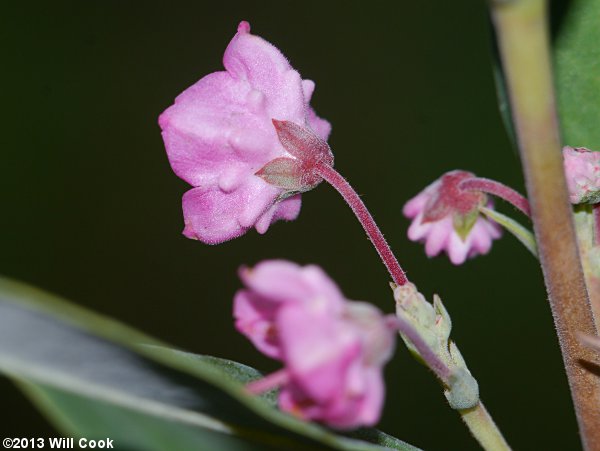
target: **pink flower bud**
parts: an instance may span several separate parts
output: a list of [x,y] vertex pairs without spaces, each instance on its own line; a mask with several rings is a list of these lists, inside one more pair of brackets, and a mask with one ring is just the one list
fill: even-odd
[[426,253],[430,258],[445,250],[453,264],[458,265],[464,263],[466,259],[489,252],[493,240],[501,237],[501,230],[498,224],[483,217],[479,212],[478,207],[485,204],[490,208],[494,205],[483,193],[459,189],[460,182],[468,178],[475,177],[472,173],[457,170],[446,173],[420,193],[406,203],[403,209],[403,214],[413,220],[408,232],[409,239],[425,243]]
[[241,275],[248,289],[240,290],[235,297],[234,314],[238,330],[248,337],[262,352],[283,362],[287,376],[286,381],[280,389],[279,402],[281,409],[305,419],[320,421],[337,428],[352,428],[374,424],[379,420],[384,398],[383,365],[390,359],[395,343],[394,315],[385,316],[371,304],[346,300],[334,282],[317,266],[299,266],[289,261],[264,261],[251,270],[243,269]]
[[[294,174],[296,164],[281,163],[280,158],[295,161],[296,157],[282,143],[272,120],[287,121],[309,131],[321,140],[326,140],[331,128],[328,122],[316,116],[309,104],[315,85],[311,80],[303,80],[277,48],[259,37],[251,34],[249,23],[241,22],[236,34],[226,49],[223,61],[226,71],[216,72],[206,76],[178,96],[174,104],[160,116],[159,121],[169,160],[175,173],[193,186],[183,197],[184,235],[213,245],[240,236],[254,226],[259,233],[265,233],[270,224],[280,219],[291,220],[298,216],[301,204],[300,197],[293,194],[309,189],[306,185],[298,186],[297,180],[290,180],[289,174]],[[283,187],[269,182],[256,173],[276,159],[279,163],[265,170],[272,179],[282,181]],[[292,184],[292,189],[286,188],[287,184]]]
[[584,203],[595,204],[600,202],[600,152],[594,151],[583,147],[575,148],[566,145],[563,149],[564,165],[567,184],[571,203],[575,204]]

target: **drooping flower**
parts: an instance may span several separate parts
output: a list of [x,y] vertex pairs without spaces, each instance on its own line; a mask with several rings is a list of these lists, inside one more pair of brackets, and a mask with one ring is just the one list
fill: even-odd
[[576,204],[585,203],[594,204],[600,202],[600,152],[581,147],[575,148],[566,145],[563,149],[564,166],[567,184],[571,203]]
[[425,242],[426,254],[430,257],[436,256],[441,252],[445,250],[453,264],[458,265],[464,263],[466,259],[489,252],[493,240],[501,237],[501,230],[499,225],[481,215],[478,206],[492,206],[492,201],[488,199],[486,195],[480,192],[460,189],[460,182],[475,175],[471,173],[457,170],[446,173],[420,193],[406,203],[403,209],[403,214],[413,221],[408,230],[408,237],[413,241]]
[[318,267],[310,265],[303,267],[290,262],[273,260],[260,263],[253,270],[242,269],[241,276],[247,288],[235,294],[234,313],[238,330],[245,335],[264,353],[281,361],[284,365],[285,383],[280,387],[279,402],[280,408],[304,419],[320,421],[334,427],[345,429],[375,424],[379,420],[384,398],[383,366],[390,359],[395,343],[394,315],[385,316],[375,307],[366,303],[346,300],[336,284]]
[[[311,80],[303,80],[278,49],[260,37],[251,34],[248,22],[241,22],[238,31],[226,49],[223,61],[226,71],[216,72],[206,76],[178,96],[175,103],[158,118],[170,163],[175,174],[195,187],[183,195],[184,235],[213,245],[237,237],[253,227],[260,233],[265,233],[270,224],[280,219],[291,220],[298,216],[301,203],[299,193],[311,188],[320,181],[313,177],[311,185],[303,185],[291,176],[293,188],[278,186],[272,178],[296,170],[302,165],[289,162],[303,158],[295,155],[282,145],[280,129],[294,126],[314,134],[325,141],[330,133],[330,124],[317,116],[309,104],[315,85]],[[318,152],[324,153],[322,141]],[[290,183],[290,177],[283,182]]]

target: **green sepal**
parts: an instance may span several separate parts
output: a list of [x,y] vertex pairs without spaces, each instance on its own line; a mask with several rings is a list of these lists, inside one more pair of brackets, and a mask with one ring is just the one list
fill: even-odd
[[301,163],[299,160],[285,157],[280,157],[269,162],[254,174],[272,185],[290,192],[300,192],[307,189],[303,186],[302,179]]
[[465,214],[455,213],[453,216],[453,225],[454,229],[462,240],[462,241],[466,241],[468,236],[475,224],[479,216],[479,209],[475,209]]
[[468,409],[476,406],[479,402],[479,389],[477,381],[475,379],[467,369],[463,367],[460,367],[455,369],[453,373],[450,377],[450,381],[448,389],[444,393],[451,407],[456,410]]
[[433,301],[433,305],[436,315],[435,324],[436,330],[438,335],[443,342],[448,341],[451,332],[452,326],[452,322],[450,316],[438,295],[434,293]]

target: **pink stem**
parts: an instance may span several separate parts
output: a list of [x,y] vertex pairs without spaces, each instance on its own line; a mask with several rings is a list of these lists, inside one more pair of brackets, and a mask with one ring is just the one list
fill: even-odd
[[593,238],[594,240],[594,245],[597,246],[600,244],[600,204],[594,204],[593,207],[594,235]]
[[246,390],[250,392],[251,394],[258,395],[279,387],[280,386],[288,382],[289,376],[285,369],[281,369],[262,378],[255,381],[251,382],[246,385]]
[[466,179],[460,183],[459,188],[467,190],[481,191],[501,198],[511,204],[529,217],[531,216],[530,207],[528,200],[518,192],[507,186],[499,182],[490,179],[474,177]]
[[351,208],[361,224],[373,244],[391,276],[394,282],[398,285],[404,285],[409,281],[391,250],[383,235],[363,202],[348,182],[333,168],[325,164],[319,163],[316,167],[316,172],[326,181],[339,192]]
[[[336,171],[330,166],[323,164],[318,164],[316,168],[318,174],[338,191],[354,212],[377,251],[395,283],[400,286],[407,283],[408,279],[390,248],[384,237],[364,203],[348,182]],[[394,327],[413,344],[427,365],[440,379],[444,384],[448,385],[451,374],[451,370],[435,353],[415,328],[407,321],[397,316],[393,323]]]

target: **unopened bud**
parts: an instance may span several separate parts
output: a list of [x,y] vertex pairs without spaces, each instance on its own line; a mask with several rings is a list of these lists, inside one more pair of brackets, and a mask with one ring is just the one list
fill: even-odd
[[414,284],[409,282],[405,284],[398,286],[394,289],[394,298],[396,302],[396,309],[398,314],[401,311],[408,315],[413,322],[426,329],[430,329],[434,327],[435,323],[436,315],[433,307],[416,288]]

